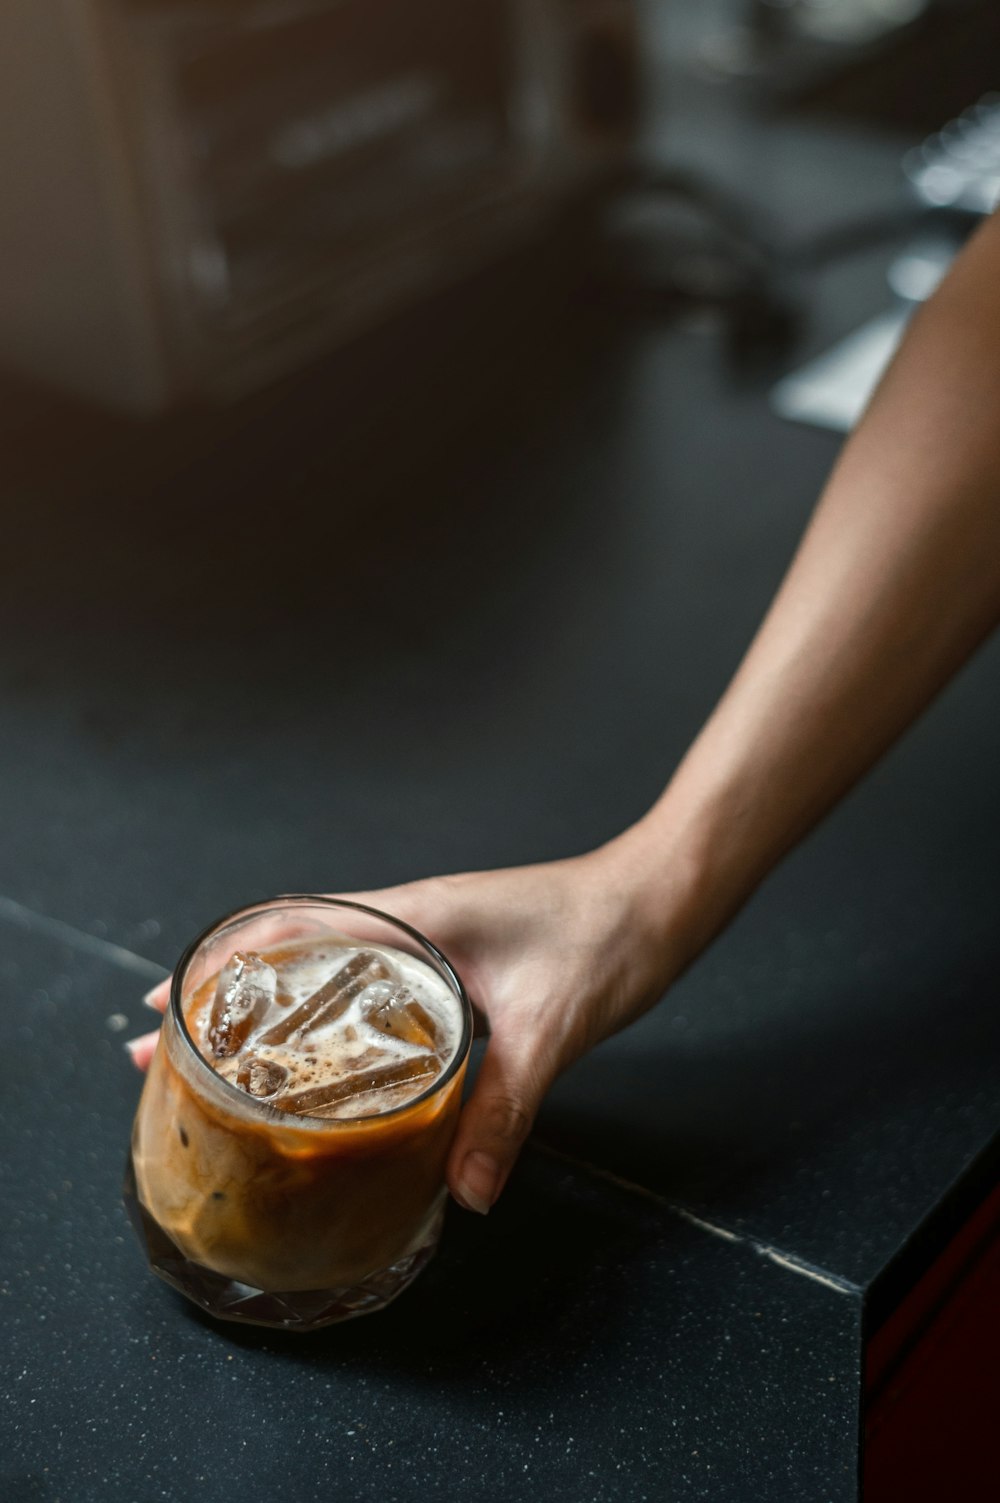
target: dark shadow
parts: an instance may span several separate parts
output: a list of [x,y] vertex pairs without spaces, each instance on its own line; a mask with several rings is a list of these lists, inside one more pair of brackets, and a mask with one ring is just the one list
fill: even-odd
[[921,134],[935,131],[997,86],[996,60],[1000,43],[1000,14],[993,0],[965,0],[961,3],[936,4],[915,24],[884,46],[863,53],[859,60],[816,87],[805,90],[795,101],[796,106],[823,115],[837,115]]
[[[655,1206],[566,1168],[545,1155],[528,1150],[505,1196],[486,1220],[452,1208],[439,1252],[413,1286],[386,1310],[304,1336],[216,1321],[187,1304],[187,1316],[241,1347],[269,1352],[307,1365],[346,1364],[355,1372],[432,1373],[438,1381],[461,1383],[488,1362],[493,1372],[512,1376],[537,1362],[538,1352],[560,1352],[560,1368],[540,1377],[564,1389],[566,1374],[599,1351],[605,1338],[622,1329],[622,1304],[627,1292],[623,1280],[603,1277],[607,1269],[636,1263],[664,1239],[664,1228]],[[583,1304],[588,1312],[585,1331],[576,1319]]]
[[258,640],[287,624],[337,626],[363,609],[369,634],[390,636],[414,617],[413,578],[420,576],[420,628],[453,621],[458,600],[503,578],[505,569],[567,525],[565,488],[553,486],[544,513],[510,482],[511,457],[557,435],[598,365],[605,371],[614,334],[598,313],[591,316],[553,247],[546,256],[517,261],[426,303],[312,367],[244,401],[139,421],[96,412],[39,393],[35,401],[14,387],[4,431],[7,546],[0,568],[5,616],[50,627],[148,624],[151,610],[172,635],[214,642]]

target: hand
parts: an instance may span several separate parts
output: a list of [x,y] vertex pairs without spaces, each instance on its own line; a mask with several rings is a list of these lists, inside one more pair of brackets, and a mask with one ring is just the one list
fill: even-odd
[[[617,844],[578,858],[540,865],[429,879],[378,891],[344,895],[404,919],[432,939],[454,963],[477,1007],[488,1021],[491,1036],[473,1092],[463,1110],[447,1168],[448,1187],[462,1206],[485,1214],[498,1197],[529,1132],[544,1095],[558,1075],[594,1045],[626,1025],[657,1000],[671,977],[663,944],[642,916],[629,863]],[[136,1064],[145,1069],[155,1045],[155,1033],[130,1044]],[[150,995],[150,1004],[165,1009],[170,984],[165,982]]]
[[624,1026],[657,1000],[666,984],[665,968],[659,964],[659,947],[649,943],[605,853],[541,865],[436,878],[352,897],[406,920],[434,941],[456,966],[474,1002],[488,1022],[491,1036],[473,1091],[463,1110],[446,1173],[451,1192],[465,1208],[485,1213],[497,1199],[531,1127],[542,1100],[556,1077],[591,1047]]

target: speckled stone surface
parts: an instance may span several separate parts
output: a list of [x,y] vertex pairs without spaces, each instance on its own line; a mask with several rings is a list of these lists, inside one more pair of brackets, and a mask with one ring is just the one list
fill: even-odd
[[487,1221],[453,1211],[438,1259],[390,1311],[306,1338],[216,1326],[147,1274],[118,1201],[123,1154],[139,1082],[120,1051],[120,1017],[139,1025],[135,974],[1,921],[0,1047],[8,1070],[0,1161],[4,1357],[0,1391],[0,1493],[7,1503],[222,1497],[231,1484],[247,1499],[330,1495],[390,1503],[422,1499],[612,1500],[676,1498],[847,1499],[854,1494],[859,1301],[704,1232],[650,1198],[599,1179],[536,1149],[530,1152],[501,1207]]
[[[737,378],[711,325],[665,325],[529,297],[514,278],[420,316],[244,407],[136,426],[4,385],[0,405],[7,546],[0,553],[0,1283],[0,1493],[5,1503],[189,1503],[192,1498],[330,1497],[396,1503],[448,1497],[578,1503],[854,1503],[864,1314],[890,1308],[995,1168],[1000,784],[1000,642],[983,651],[917,728],[772,880],[656,1012],[558,1083],[501,1206],[484,1222],[453,1211],[440,1257],[392,1311],[309,1339],[267,1337],[213,1326],[147,1274],[117,1197],[138,1082],[120,1042],[149,1024],[138,995],[216,913],[279,890],[351,890],[441,871],[542,859],[593,846],[645,809],[717,697],[762,613],[837,450],[830,435],[780,425],[766,409],[767,374]],[[905,140],[733,120],[687,78],[660,144],[740,186],[754,180],[766,209],[797,232],[884,204]],[[883,254],[817,278],[801,359],[885,304]],[[413,376],[413,350],[434,352]]]

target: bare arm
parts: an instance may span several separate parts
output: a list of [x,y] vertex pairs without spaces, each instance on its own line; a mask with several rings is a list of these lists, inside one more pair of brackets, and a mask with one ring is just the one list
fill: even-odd
[[[951,677],[1000,617],[1000,218],[984,225],[930,305],[921,310],[861,425],[846,446],[779,592],[730,687],[653,811],[621,840],[643,866],[651,900],[665,880],[662,854],[673,852],[692,884],[681,943],[699,950],[782,856],[871,765]],[[670,882],[659,896],[666,914]]]

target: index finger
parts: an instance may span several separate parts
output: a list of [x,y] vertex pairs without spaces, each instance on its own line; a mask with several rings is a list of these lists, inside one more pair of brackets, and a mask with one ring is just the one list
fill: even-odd
[[144,1005],[160,1013],[165,1013],[169,999],[171,982],[172,978],[168,976],[145,994],[142,1000]]

